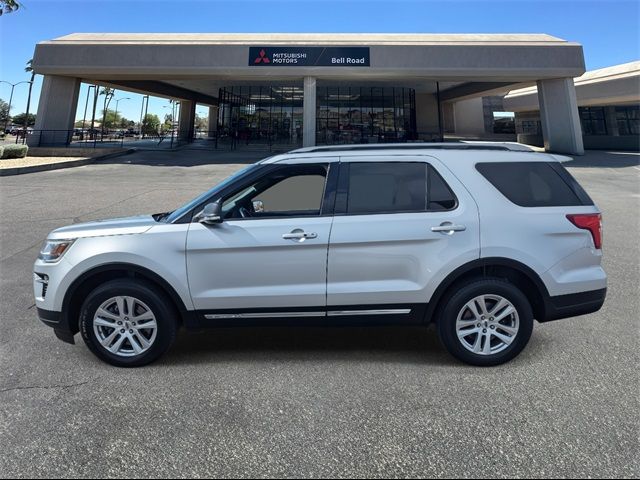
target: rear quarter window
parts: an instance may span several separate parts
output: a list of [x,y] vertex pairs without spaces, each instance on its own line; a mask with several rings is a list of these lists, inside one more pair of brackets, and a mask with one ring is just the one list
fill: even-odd
[[563,166],[556,162],[489,162],[476,164],[476,169],[499,191],[508,199],[515,204],[524,207],[545,207],[593,205],[593,202],[582,188]]

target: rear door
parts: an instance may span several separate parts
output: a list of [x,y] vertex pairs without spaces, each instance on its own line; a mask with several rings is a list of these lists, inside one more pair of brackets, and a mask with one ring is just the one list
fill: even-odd
[[329,315],[383,315],[387,314],[404,315],[407,320],[422,320],[421,315],[434,290],[447,274],[464,263],[479,258],[479,223],[477,205],[463,186],[436,158],[424,156],[403,156],[401,160],[380,156],[342,157],[336,202],[336,210],[329,243],[327,301]]

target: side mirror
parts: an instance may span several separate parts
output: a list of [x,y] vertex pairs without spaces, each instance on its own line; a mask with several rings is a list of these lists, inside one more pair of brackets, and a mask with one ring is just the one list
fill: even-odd
[[215,224],[222,223],[222,217],[221,204],[218,202],[207,204],[201,212],[197,214],[195,220],[200,223],[211,224]]
[[260,213],[264,212],[264,203],[260,200],[254,200],[252,203],[253,207],[253,211],[256,213]]

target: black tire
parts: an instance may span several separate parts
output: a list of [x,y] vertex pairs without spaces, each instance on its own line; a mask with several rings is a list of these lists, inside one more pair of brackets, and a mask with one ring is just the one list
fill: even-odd
[[[505,363],[516,357],[527,345],[532,334],[534,318],[531,306],[527,298],[516,286],[505,280],[491,277],[475,280],[456,288],[444,298],[438,321],[438,333],[441,341],[447,350],[455,357],[465,363],[476,366],[493,366]],[[498,295],[509,301],[515,309],[518,315],[519,327],[514,339],[504,350],[488,355],[483,355],[469,351],[458,337],[456,329],[456,323],[458,315],[466,304],[475,298],[482,295]],[[496,339],[490,341],[491,346]],[[471,335],[471,339],[478,338]]]
[[[115,366],[128,368],[144,366],[156,360],[166,352],[174,343],[178,331],[177,313],[173,305],[165,299],[166,296],[153,286],[143,281],[135,281],[131,279],[116,279],[107,282],[93,290],[87,297],[82,306],[80,314],[80,331],[83,339],[88,348],[100,359]],[[100,344],[93,327],[93,318],[100,305],[111,298],[119,296],[128,296],[133,297],[143,302],[149,307],[155,317],[157,325],[157,333],[154,341],[148,349],[139,355],[128,357],[120,356],[110,352]]]

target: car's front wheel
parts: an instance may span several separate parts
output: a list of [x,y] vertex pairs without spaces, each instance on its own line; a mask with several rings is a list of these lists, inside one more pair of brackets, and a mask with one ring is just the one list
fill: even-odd
[[151,363],[168,350],[175,340],[177,329],[175,310],[153,286],[143,282],[126,279],[116,279],[99,286],[88,295],[81,309],[80,328],[83,339],[90,350],[101,359],[113,365],[121,367],[137,367]]
[[533,327],[533,312],[527,297],[515,286],[508,281],[496,278],[486,278],[466,284],[446,298],[438,323],[438,330],[441,341],[451,354],[466,363],[479,366],[490,366],[502,364],[516,357],[526,346],[531,336]]

